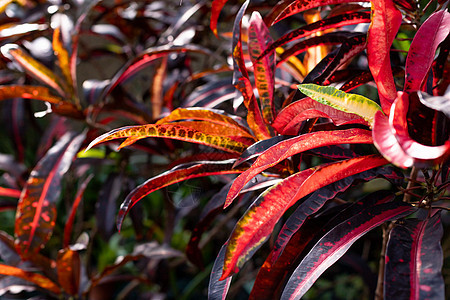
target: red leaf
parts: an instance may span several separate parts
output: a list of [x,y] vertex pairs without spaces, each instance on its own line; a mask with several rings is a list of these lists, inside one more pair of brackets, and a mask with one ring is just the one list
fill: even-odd
[[389,202],[375,205],[364,210],[338,225],[321,238],[301,262],[292,275],[287,284],[282,295],[282,299],[300,299],[308,290],[321,274],[339,259],[350,247],[355,241],[372,229],[390,219],[396,219],[404,215],[412,212],[414,208],[409,205],[402,202]]
[[233,274],[238,272],[242,266],[267,239],[273,231],[275,225],[288,208],[295,204],[298,200],[322,187],[342,179],[367,170],[386,164],[388,161],[377,155],[371,155],[319,166],[319,167],[305,170],[290,176],[267,190],[262,194],[258,198],[249,208],[244,215],[238,222],[229,239],[223,272],[221,279],[224,279]]
[[78,293],[80,282],[80,257],[78,252],[67,248],[59,251],[57,261],[57,267],[58,281],[60,285],[64,290],[67,294],[76,296]]
[[0,274],[10,276],[14,276],[25,280],[33,283],[40,287],[53,293],[59,295],[61,291],[59,287],[53,282],[48,278],[40,274],[35,273],[31,272],[25,271],[19,268],[2,264],[0,264]]
[[441,245],[441,241],[443,234],[443,229],[440,215],[440,211],[431,217],[424,220],[414,219],[407,219],[402,222],[397,224],[390,233],[387,247],[386,258],[385,284],[384,297],[387,299],[393,298],[404,299],[444,299],[445,289],[441,271],[443,263],[443,254]]
[[17,98],[32,99],[44,101],[54,104],[60,104],[63,100],[56,96],[52,96],[48,88],[40,86],[32,86],[10,85],[7,86],[0,86],[0,101],[3,100]]
[[212,4],[211,13],[210,28],[216,36],[217,37],[218,37],[217,26],[219,16],[222,9],[228,0],[213,0]]
[[19,190],[7,188],[0,187],[0,196],[10,197],[15,198],[19,198],[21,194],[21,191]]
[[356,114],[348,113],[336,109],[328,105],[322,104],[308,97],[292,103],[283,109],[278,115],[272,125],[277,131],[279,133],[289,135],[289,134],[296,135],[302,124],[302,121],[309,119],[320,117],[331,119],[335,125],[353,124],[355,123],[369,125],[366,121]]
[[150,179],[134,189],[126,198],[122,204],[117,219],[117,226],[119,231],[124,218],[130,209],[141,199],[151,193],[157,190],[175,183],[183,181],[188,179],[213,175],[222,174],[230,174],[241,173],[243,169],[231,169],[235,160],[227,160],[223,161],[215,162],[208,161],[192,163],[178,166],[164,173]]
[[85,137],[84,133],[79,135],[74,138],[73,134],[68,133],[61,138],[47,153],[38,163],[31,173],[28,179],[20,198],[17,209],[15,226],[16,244],[17,250],[24,259],[40,250],[49,239],[55,226],[56,212],[56,201],[58,200],[61,189],[61,178],[65,174]]
[[248,49],[254,70],[255,81],[258,92],[263,116],[266,123],[270,124],[273,120],[274,81],[275,56],[273,51],[258,62],[257,59],[262,52],[266,47],[267,44],[273,42],[268,29],[262,20],[261,15],[257,12],[253,12],[250,21],[248,32]]
[[411,138],[408,131],[408,127],[406,115],[408,108],[410,99],[409,94],[405,93],[399,92],[397,98],[391,108],[391,115],[389,119],[389,123],[391,127],[391,130],[395,135],[401,147],[406,154],[414,158],[416,163],[422,161],[426,161],[439,163],[439,161],[444,159],[446,155],[450,150],[450,141],[446,141],[444,145],[438,146],[427,146],[419,143]]
[[71,236],[73,223],[76,215],[77,209],[82,199],[85,190],[90,181],[94,176],[93,174],[90,174],[82,183],[80,187],[79,188],[74,201],[72,205],[70,213],[65,225],[64,232],[63,244],[63,248],[68,248],[70,243]]
[[401,24],[402,18],[402,14],[395,6],[391,0],[375,0],[371,2],[372,4],[372,22],[368,34],[368,40],[367,51],[369,67],[378,88],[378,92],[382,109],[388,115],[390,107],[396,96],[396,89],[391,69],[390,54],[390,48]]
[[355,12],[350,14],[340,15],[334,16],[327,19],[321,20],[308,25],[303,26],[284,35],[274,42],[269,45],[264,52],[260,55],[259,59],[267,55],[278,47],[282,46],[294,40],[302,38],[310,35],[317,32],[327,30],[327,29],[343,27],[344,26],[370,22],[370,13],[366,12]]
[[293,155],[312,149],[324,146],[351,143],[361,143],[370,144],[373,142],[369,131],[361,129],[349,129],[347,130],[340,130],[329,132],[324,132],[320,131],[299,136],[279,143],[263,152],[249,169],[236,178],[227,196],[225,207],[229,206],[233,200],[239,193],[243,186],[259,173],[277,164],[283,160]]
[[[351,2],[356,2],[353,0],[311,0],[307,1],[303,0],[291,0],[289,1],[279,1],[266,18],[266,24],[272,25],[282,20],[283,19],[295,14],[317,7],[328,5],[341,4]],[[358,1],[359,2],[370,2],[366,0]]]
[[404,91],[411,91],[420,90],[424,84],[434,59],[436,50],[440,43],[446,38],[450,31],[450,13],[444,10],[442,10],[432,14],[421,26],[417,32],[411,44],[406,61],[405,70],[405,82]]

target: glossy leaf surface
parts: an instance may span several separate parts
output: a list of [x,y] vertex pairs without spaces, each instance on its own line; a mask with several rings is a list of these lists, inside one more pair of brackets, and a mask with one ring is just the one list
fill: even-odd
[[277,164],[283,160],[293,155],[312,149],[324,146],[351,143],[358,143],[369,144],[373,142],[369,131],[361,129],[349,129],[347,130],[340,130],[329,132],[316,132],[302,135],[279,143],[263,152],[247,171],[244,172],[235,179],[226,200],[225,207],[229,206],[233,200],[239,193],[243,186],[259,173]]
[[290,207],[303,197],[327,185],[342,179],[367,170],[386,164],[386,160],[377,155],[360,157],[324,165],[318,167],[305,170],[290,176],[267,190],[262,194],[258,198],[249,208],[236,225],[229,239],[225,260],[224,269],[221,279],[224,279],[233,274],[238,272],[242,266],[269,237],[278,221],[284,213]]
[[390,107],[396,96],[396,89],[391,69],[390,54],[390,48],[402,21],[402,14],[395,6],[392,0],[376,0],[372,2],[372,21],[369,29],[367,51],[369,68],[377,85],[381,106],[384,112],[388,115]]
[[278,47],[282,46],[290,42],[310,35],[316,33],[320,31],[324,31],[331,28],[335,28],[362,23],[366,23],[370,22],[370,14],[366,12],[356,12],[343,15],[339,15],[315,22],[311,24],[303,26],[284,35],[269,45],[265,51],[260,55],[260,59],[274,50]]
[[432,14],[421,26],[417,32],[411,44],[406,61],[405,70],[405,82],[404,91],[411,91],[420,90],[424,84],[434,59],[436,50],[439,45],[448,35],[450,31],[450,13],[444,10],[442,10]]
[[331,86],[320,86],[313,84],[300,84],[298,87],[301,92],[315,100],[321,103],[332,107],[342,111],[355,114],[361,117],[372,126],[375,113],[381,109],[375,102],[361,95],[345,93]]
[[262,59],[258,61],[257,59],[265,49],[267,44],[273,42],[268,29],[264,23],[261,16],[258,12],[253,12],[250,21],[248,32],[248,45],[250,57],[253,63],[256,88],[257,88],[263,116],[266,123],[270,124],[273,120],[273,108],[274,86],[275,52],[273,51],[267,55]]
[[338,260],[350,247],[353,243],[367,232],[388,220],[398,218],[413,211],[411,206],[402,202],[387,202],[369,207],[337,226],[320,239],[310,252],[309,252],[296,269],[289,280],[282,295],[281,299],[300,299],[324,271]]
[[230,174],[241,173],[244,169],[232,169],[234,159],[230,160],[214,162],[212,161],[196,162],[178,166],[168,171],[150,179],[134,189],[126,198],[122,204],[117,219],[117,227],[120,228],[124,218],[133,205],[134,205],[145,196],[157,190],[175,183],[183,181],[188,179],[213,175],[224,174]]
[[72,161],[85,137],[83,133],[75,137],[73,134],[66,133],[47,153],[38,163],[31,173],[29,177],[22,193],[17,207],[15,229],[16,243],[17,251],[25,258],[39,251],[46,243],[49,239],[53,231],[55,225],[56,213],[56,201],[58,200],[61,189],[60,181],[62,177],[71,165]]
[[414,219],[408,219],[396,224],[390,234],[386,255],[386,264],[384,298],[412,299],[445,299],[445,293],[444,283],[441,272],[443,264],[442,256],[443,252],[440,242],[444,233],[439,211],[431,217],[424,220]]
[[98,137],[89,144],[88,149],[100,143],[120,138],[127,138],[119,148],[132,144],[140,139],[150,137],[160,137],[179,140],[201,144],[229,152],[236,153],[242,153],[248,145],[234,140],[226,136],[226,132],[222,132],[222,136],[214,135],[209,135],[195,129],[174,124],[147,124],[149,125],[124,127],[113,130]]

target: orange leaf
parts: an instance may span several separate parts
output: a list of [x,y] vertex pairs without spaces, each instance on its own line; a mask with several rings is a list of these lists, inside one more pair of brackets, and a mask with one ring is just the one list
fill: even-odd
[[25,280],[33,283],[44,289],[45,289],[56,294],[60,294],[60,288],[53,282],[48,278],[40,274],[35,273],[31,272],[25,271],[19,268],[2,264],[0,264],[0,274],[10,276],[14,276]]

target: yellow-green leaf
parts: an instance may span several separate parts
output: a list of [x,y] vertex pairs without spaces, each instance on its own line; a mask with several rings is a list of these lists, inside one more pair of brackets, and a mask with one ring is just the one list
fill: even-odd
[[321,86],[313,84],[302,84],[297,87],[302,93],[321,103],[342,111],[355,114],[361,117],[372,126],[374,121],[374,116],[377,111],[381,111],[381,107],[375,102],[363,96],[355,94],[346,93],[331,86]]

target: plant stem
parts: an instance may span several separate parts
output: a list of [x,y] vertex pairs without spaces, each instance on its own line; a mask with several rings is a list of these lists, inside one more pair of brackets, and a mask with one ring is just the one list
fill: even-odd
[[[411,180],[409,181],[406,189],[408,190],[412,188],[414,185],[414,181],[415,183],[418,174],[418,170],[416,167],[412,167],[412,169],[410,174],[410,178]],[[403,201],[407,203],[409,203],[411,200],[411,196],[409,193],[405,193],[404,196]]]
[[388,224],[384,224],[382,225],[383,235],[382,248],[380,253],[379,266],[377,285],[375,293],[375,300],[383,300],[384,296],[384,284],[385,262],[385,257],[388,239],[389,239],[389,234],[393,227],[393,223]]

